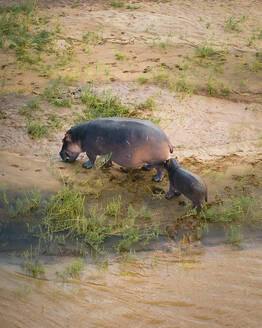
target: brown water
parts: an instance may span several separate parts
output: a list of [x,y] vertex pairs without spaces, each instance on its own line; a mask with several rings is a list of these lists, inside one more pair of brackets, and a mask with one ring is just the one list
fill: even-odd
[[244,327],[255,328],[260,327],[262,318],[261,308],[262,304],[262,243],[261,236],[246,243],[243,250],[233,250],[226,246],[206,247],[196,244],[192,246],[169,244],[168,251],[157,251],[153,253],[140,254],[138,259],[120,260],[112,260],[107,268],[103,270],[91,264],[86,263],[85,269],[80,278],[63,282],[55,279],[55,270],[60,271],[73,260],[69,258],[46,259],[46,280],[33,279],[22,275],[15,259],[9,264],[4,260],[5,264],[0,267],[0,307],[1,327],[133,327]]

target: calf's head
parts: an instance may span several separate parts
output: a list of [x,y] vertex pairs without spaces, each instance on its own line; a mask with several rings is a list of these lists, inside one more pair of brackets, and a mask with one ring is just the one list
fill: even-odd
[[180,167],[180,165],[179,163],[176,159],[172,158],[168,159],[170,160],[165,161],[164,166],[165,169],[167,169],[167,171],[173,171],[173,172]]

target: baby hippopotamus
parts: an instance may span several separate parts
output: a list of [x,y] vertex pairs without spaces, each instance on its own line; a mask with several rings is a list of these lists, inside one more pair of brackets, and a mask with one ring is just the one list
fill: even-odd
[[202,207],[204,201],[207,201],[207,189],[205,183],[197,176],[191,172],[182,168],[176,160],[172,158],[166,161],[164,165],[168,172],[170,183],[170,187],[169,191],[166,195],[167,200],[174,196],[178,196],[182,193],[184,195],[192,201],[193,205],[197,209],[197,213],[199,213]]
[[107,166],[111,165],[112,161],[122,166],[129,168],[139,168],[144,167],[145,169],[156,168],[157,173],[153,180],[157,181],[161,181],[164,174],[163,166],[165,161],[169,159],[170,155],[173,151],[173,147],[164,132],[158,127],[150,121],[137,119],[125,118],[100,118],[76,126],[67,131],[63,140],[63,144],[60,153],[62,160],[72,162],[76,159],[81,152],[85,152],[90,160],[82,165],[86,168],[92,168],[97,156],[100,155],[108,155],[108,159]]

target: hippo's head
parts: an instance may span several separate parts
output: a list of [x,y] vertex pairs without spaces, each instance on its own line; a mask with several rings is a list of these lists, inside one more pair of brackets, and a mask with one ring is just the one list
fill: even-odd
[[164,166],[168,171],[171,170],[173,171],[180,167],[180,165],[177,160],[173,159],[175,158],[171,158],[165,162],[164,165]]
[[60,150],[60,155],[63,161],[67,161],[71,162],[75,161],[78,156],[82,151],[82,149],[79,141],[74,140],[74,138],[71,129],[66,132],[65,136],[62,141],[63,143],[61,151]]

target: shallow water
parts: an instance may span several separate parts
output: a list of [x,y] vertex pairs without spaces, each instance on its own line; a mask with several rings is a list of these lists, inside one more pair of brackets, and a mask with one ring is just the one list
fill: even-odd
[[18,265],[19,259],[1,259],[0,276],[0,316],[3,327],[137,327],[259,327],[262,319],[261,307],[262,303],[262,282],[261,278],[262,260],[262,240],[260,235],[245,244],[243,250],[233,250],[227,246],[223,245],[212,247],[205,247],[201,244],[185,245],[169,243],[165,250],[148,253],[142,253],[134,259],[130,258],[125,260],[116,259],[110,260],[109,266],[104,270],[93,264],[86,263],[80,279],[74,279],[64,282],[56,278],[55,271],[61,271],[72,262],[73,258],[45,258],[45,280],[35,279],[22,275]]

